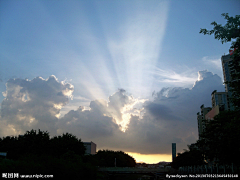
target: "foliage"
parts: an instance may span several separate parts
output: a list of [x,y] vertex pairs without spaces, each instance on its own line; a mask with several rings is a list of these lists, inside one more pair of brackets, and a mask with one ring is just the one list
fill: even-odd
[[135,167],[136,165],[135,159],[127,154],[121,151],[102,150],[101,150],[99,150],[95,156],[98,161],[98,166],[105,167],[114,167],[115,165],[115,157],[116,159],[116,166],[119,167]]
[[83,143],[82,143],[80,139],[79,139],[75,136],[71,134],[67,133],[66,134],[62,134],[62,136],[56,136],[52,138],[51,137],[50,144],[50,150],[51,154],[58,157],[65,153],[69,152],[67,151],[72,151],[76,154],[82,156],[84,155],[85,151],[85,147]]
[[97,173],[96,167],[89,163],[85,163],[82,161],[85,152],[85,148],[81,140],[77,138],[71,134],[67,133],[56,137],[50,138],[48,132],[32,130],[31,131],[27,131],[24,135],[16,137],[6,137],[0,138],[0,152],[7,152],[7,159],[0,159],[0,168],[2,172],[16,172],[26,174],[52,174],[56,177],[68,179],[96,179]]
[[24,135],[20,135],[17,137],[10,137],[8,136],[3,138],[0,144],[0,152],[4,152],[8,151],[7,156],[10,159],[18,159],[25,154],[33,154],[40,155],[45,154],[57,157],[59,157],[63,154],[69,152],[67,151],[72,151],[76,154],[82,156],[83,156],[85,152],[85,148],[83,143],[82,141],[71,134],[67,133],[60,136],[56,136],[50,139],[49,134],[48,132],[40,131],[39,129],[37,133],[36,130],[30,130],[32,131],[27,131]]
[[215,27],[211,30],[203,29],[201,27],[200,33],[203,33],[205,36],[206,34],[210,35],[214,34],[215,38],[216,39],[221,40],[222,44],[228,42],[233,41],[231,40],[236,39],[236,41],[232,43],[231,49],[232,48],[240,47],[239,46],[240,40],[239,36],[240,32],[240,15],[236,15],[235,17],[231,17],[227,14],[229,13],[223,13],[222,15],[227,21],[227,22],[223,27],[221,24],[217,24],[215,21],[210,24],[214,26]]
[[135,159],[121,151],[100,150],[96,155],[84,155],[86,149],[80,139],[73,135],[68,133],[50,138],[49,133],[39,130],[32,130],[26,132],[24,135],[16,137],[7,136],[7,137],[0,138],[0,152],[7,152],[7,159],[0,158],[0,168],[2,172],[16,172],[24,174],[53,174],[55,178],[72,179],[104,179],[105,175],[98,172],[97,170],[97,166],[101,166],[114,167],[115,157],[118,167],[134,167],[136,164]]
[[207,124],[206,128],[206,132],[202,134],[202,139],[197,142],[198,146],[201,147],[201,150],[203,154],[205,154],[206,158],[213,162],[213,160],[217,163],[231,164],[232,163],[240,165],[240,157],[239,159],[238,155],[240,152],[240,146],[238,142],[240,138],[240,122],[239,124],[240,119],[240,115],[239,111],[224,111],[214,117],[214,120],[209,121]]
[[[174,168],[177,169],[180,167],[185,166],[202,165],[205,163],[204,160],[204,158],[200,150],[193,148],[189,148],[189,150],[186,150],[182,153],[178,153],[177,157],[174,160],[170,165]],[[190,147],[189,145],[188,147]]]

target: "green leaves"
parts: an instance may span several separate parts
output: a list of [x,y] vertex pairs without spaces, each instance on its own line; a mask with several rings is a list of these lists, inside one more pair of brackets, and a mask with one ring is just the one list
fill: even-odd
[[223,13],[222,15],[227,21],[227,23],[223,26],[220,24],[218,24],[214,21],[210,24],[214,26],[215,27],[211,30],[203,29],[201,28],[199,33],[201,33],[205,35],[210,35],[214,34],[215,39],[220,40],[221,40],[222,44],[228,42],[229,42],[239,37],[240,33],[240,16],[238,15],[237,15],[234,17],[229,17],[228,13]]

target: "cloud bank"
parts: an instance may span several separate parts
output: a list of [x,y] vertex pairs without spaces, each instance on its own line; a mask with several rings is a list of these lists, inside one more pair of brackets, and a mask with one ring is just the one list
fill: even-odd
[[4,99],[1,104],[1,132],[5,132],[2,135],[6,133],[9,134],[17,134],[22,133],[32,128],[37,129],[46,129],[55,134],[56,130],[55,126],[58,120],[58,116],[61,108],[68,103],[74,89],[73,85],[63,82],[59,82],[55,76],[51,76],[46,80],[40,77],[37,77],[32,80],[14,79],[9,79],[6,84],[6,90],[7,91],[3,92]]
[[95,100],[90,102],[90,108],[87,109],[81,106],[76,110],[71,110],[62,117],[58,116],[61,108],[67,104],[72,95],[74,88],[70,83],[59,82],[55,76],[51,76],[46,80],[42,78],[38,77],[32,80],[14,79],[10,79],[6,84],[6,91],[3,93],[5,98],[1,103],[0,136],[23,134],[26,130],[35,129],[47,130],[53,135],[69,132],[75,135],[85,141],[94,141],[97,145],[98,149],[103,149],[122,150],[126,152],[133,152],[145,154],[171,154],[171,143],[176,142],[178,152],[185,148],[187,144],[195,142],[197,138],[197,122],[196,115],[201,105],[210,106],[211,102],[211,94],[212,90],[225,91],[220,77],[207,71],[198,71],[198,79],[191,88],[171,87],[167,87],[153,93],[154,100],[145,100],[135,98],[127,93],[124,89],[120,89],[108,98],[108,100]]

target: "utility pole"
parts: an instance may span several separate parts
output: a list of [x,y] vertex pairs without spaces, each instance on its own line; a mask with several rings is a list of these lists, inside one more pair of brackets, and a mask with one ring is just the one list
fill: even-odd
[[116,166],[116,157],[115,159],[115,168]]

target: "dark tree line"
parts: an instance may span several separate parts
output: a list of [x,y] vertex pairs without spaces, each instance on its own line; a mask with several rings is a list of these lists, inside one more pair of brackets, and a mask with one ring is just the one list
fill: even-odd
[[64,154],[70,151],[82,157],[83,156],[85,152],[85,148],[82,141],[81,140],[71,134],[67,133],[60,136],[56,136],[52,138],[51,139],[48,132],[46,132],[38,130],[38,132],[35,130],[30,130],[32,131],[27,131],[24,135],[20,135],[15,137],[14,136],[12,137],[8,136],[3,138],[0,138],[0,151],[3,152],[7,152],[7,158],[10,159],[16,160],[25,155],[27,154],[44,155],[42,154],[48,155],[59,158],[60,157]]
[[240,144],[238,143],[240,138],[240,112],[238,111],[223,111],[207,124],[206,128],[206,132],[202,134],[202,139],[197,141],[197,144],[200,149],[207,159],[211,161],[214,161],[214,163],[223,164],[227,164],[231,165],[231,163],[233,163],[238,166],[240,165],[240,159],[238,155],[240,152]]
[[102,150],[101,150],[97,153],[96,157],[99,162],[99,166],[104,167],[114,167],[115,165],[115,158],[116,160],[116,166],[119,167],[135,167],[136,165],[135,159],[127,154],[121,151]]
[[25,133],[26,134],[13,137],[8,136],[6,137],[0,138],[0,152],[7,152],[7,159],[0,158],[0,170],[3,172],[29,174],[53,174],[55,178],[60,178],[58,177],[73,179],[96,179],[97,175],[97,171],[95,167],[91,165],[83,163],[82,159],[85,152],[85,148],[83,142],[71,134],[67,133],[60,136],[56,136],[50,139],[49,133],[39,130],[32,130]]
[[189,150],[184,150],[184,152],[182,153],[178,153],[177,156],[170,165],[174,168],[177,169],[180,167],[185,166],[187,166],[202,165],[206,164],[204,160],[204,157],[201,151],[197,148],[192,148],[189,144],[188,146]]
[[121,151],[102,150],[98,151],[96,155],[85,155],[85,148],[83,142],[75,136],[68,133],[50,138],[49,133],[39,130],[31,130],[22,135],[10,137],[11,136],[0,138],[0,152],[7,152],[7,158],[0,158],[0,171],[7,173],[7,172],[11,173],[15,172],[25,174],[53,174],[56,178],[77,179],[102,179],[97,171],[97,167],[113,167],[116,158],[118,168],[119,167],[134,167],[136,164],[134,158]]

